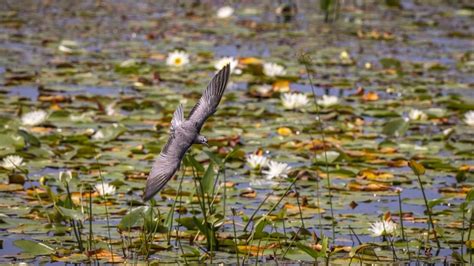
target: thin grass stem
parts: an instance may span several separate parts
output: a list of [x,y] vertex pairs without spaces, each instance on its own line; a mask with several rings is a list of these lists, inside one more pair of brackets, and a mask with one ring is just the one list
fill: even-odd
[[248,227],[250,223],[251,222],[252,222],[256,214],[260,209],[266,201],[270,196],[272,194],[268,193],[264,199],[255,210],[250,217],[245,226],[243,230],[245,232],[246,232]]
[[[108,245],[111,255],[112,262],[114,262],[114,256],[111,242],[112,238],[111,236],[110,225],[108,209],[107,204],[107,194],[105,193],[102,195],[104,199],[104,203],[106,218],[107,229],[108,237]],[[105,183],[104,179],[101,172],[101,168],[98,162],[99,161],[97,161],[99,173],[99,178],[100,176],[102,189],[105,192]]]
[[[422,193],[425,205],[427,210],[429,221],[430,224],[433,229],[433,233],[435,238],[438,249],[442,248],[441,247],[440,242],[437,235],[436,229],[433,222],[431,209],[428,203],[428,202],[424,188],[422,183],[421,178],[419,174],[416,174]],[[429,235],[429,229],[428,231],[428,237]]]
[[327,156],[326,143],[324,131],[324,127],[323,122],[320,115],[320,108],[317,102],[317,96],[311,76],[313,72],[309,65],[310,57],[306,55],[302,55],[301,58],[306,70],[309,82],[311,87],[313,98],[313,102],[316,108],[316,114],[318,121],[319,129],[321,136],[323,144],[323,150],[326,169],[327,186],[329,199],[331,219],[332,229],[332,242],[334,245],[335,239],[335,223],[333,205],[332,199],[331,184],[331,180],[329,170],[329,165]]

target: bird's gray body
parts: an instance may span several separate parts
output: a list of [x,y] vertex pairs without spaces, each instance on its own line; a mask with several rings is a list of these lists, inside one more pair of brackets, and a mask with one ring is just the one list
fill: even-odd
[[183,106],[180,104],[174,113],[171,123],[170,134],[168,141],[155,161],[148,177],[144,195],[145,202],[150,199],[165,186],[167,182],[171,179],[179,168],[184,155],[193,143],[202,144],[207,144],[207,139],[199,133],[204,123],[216,110],[226,87],[230,72],[230,66],[227,65],[215,75],[206,89],[198,102],[191,111],[187,120],[184,117]]

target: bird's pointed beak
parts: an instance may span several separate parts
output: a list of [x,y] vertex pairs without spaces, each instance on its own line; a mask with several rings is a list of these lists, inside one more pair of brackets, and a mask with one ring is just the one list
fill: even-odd
[[209,147],[209,144],[207,142],[202,144],[205,145],[207,147]]

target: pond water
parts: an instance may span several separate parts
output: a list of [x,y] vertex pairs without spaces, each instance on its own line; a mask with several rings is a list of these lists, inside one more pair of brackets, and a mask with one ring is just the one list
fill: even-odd
[[[468,1],[400,1],[400,7],[388,6],[384,1],[337,1],[336,11],[329,11],[330,22],[326,23],[320,1],[244,1],[233,4],[234,12],[229,18],[218,18],[216,14],[225,1],[181,1],[171,4],[167,1],[97,1],[57,2],[19,0],[0,3],[0,160],[12,155],[22,156],[24,162],[17,170],[0,167],[0,263],[23,261],[36,264],[100,262],[225,263],[263,263],[313,261],[312,255],[341,264],[365,262],[425,263],[472,263],[470,225],[472,211],[470,191],[474,181],[474,116],[474,112],[473,5]],[[161,229],[173,212],[173,231],[146,236],[146,211],[127,216],[133,208],[148,205],[141,198],[149,169],[167,140],[171,117],[178,103],[183,103],[188,113],[216,70],[213,64],[222,57],[236,57],[238,65],[217,112],[204,125],[202,132],[209,140],[210,148],[194,145],[187,154],[197,162],[184,164],[183,193],[171,212],[182,175],[180,171],[156,198],[155,213],[162,215],[154,222]],[[209,201],[209,219],[215,219],[218,250],[209,250],[206,232],[196,221],[204,219],[193,175],[195,169],[201,178],[210,163],[233,154],[219,170],[225,173],[226,187],[222,173],[217,177],[214,202]],[[262,154],[270,160],[288,164],[291,168],[279,177],[267,180],[265,170],[251,170],[246,158],[251,154]],[[428,235],[429,219],[418,180],[408,161],[420,162],[427,170],[421,177],[426,197],[430,202],[440,244],[439,249],[432,230]],[[383,219],[392,220],[398,227],[389,237],[373,236],[369,225]],[[308,100],[303,106],[288,110],[280,98],[288,91],[304,94]],[[181,48],[189,55],[189,63],[181,67],[166,65],[167,54]],[[25,123],[25,113],[43,109],[48,115],[38,123]],[[270,76],[263,65],[269,62],[283,66],[286,73]],[[117,189],[105,198],[93,187],[105,182]],[[59,180],[60,171],[73,172],[67,185]],[[78,224],[85,251],[80,252],[74,223]],[[294,13],[286,19],[275,11],[286,7]],[[320,252],[324,237],[329,237],[329,252]],[[400,204],[403,210],[404,242],[401,231]],[[323,101],[323,96],[333,96],[334,104]],[[320,106],[313,103],[313,89]],[[307,229],[312,235],[304,235],[301,228]],[[401,205],[396,190],[401,190]],[[464,202],[466,206],[464,214],[460,208]],[[123,231],[125,223],[133,224]]]

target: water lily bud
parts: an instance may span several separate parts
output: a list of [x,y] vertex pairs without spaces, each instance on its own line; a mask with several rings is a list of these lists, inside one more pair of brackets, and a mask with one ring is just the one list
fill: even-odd
[[46,184],[47,179],[43,176],[39,179],[39,182],[41,186],[45,186]]
[[59,174],[59,181],[65,184],[65,183],[69,183],[72,179],[72,172],[68,170],[69,171],[62,172],[64,171],[60,171]]
[[419,175],[423,175],[425,173],[425,169],[422,164],[419,163],[415,161],[411,160],[408,164],[409,166],[415,174],[419,176]]

